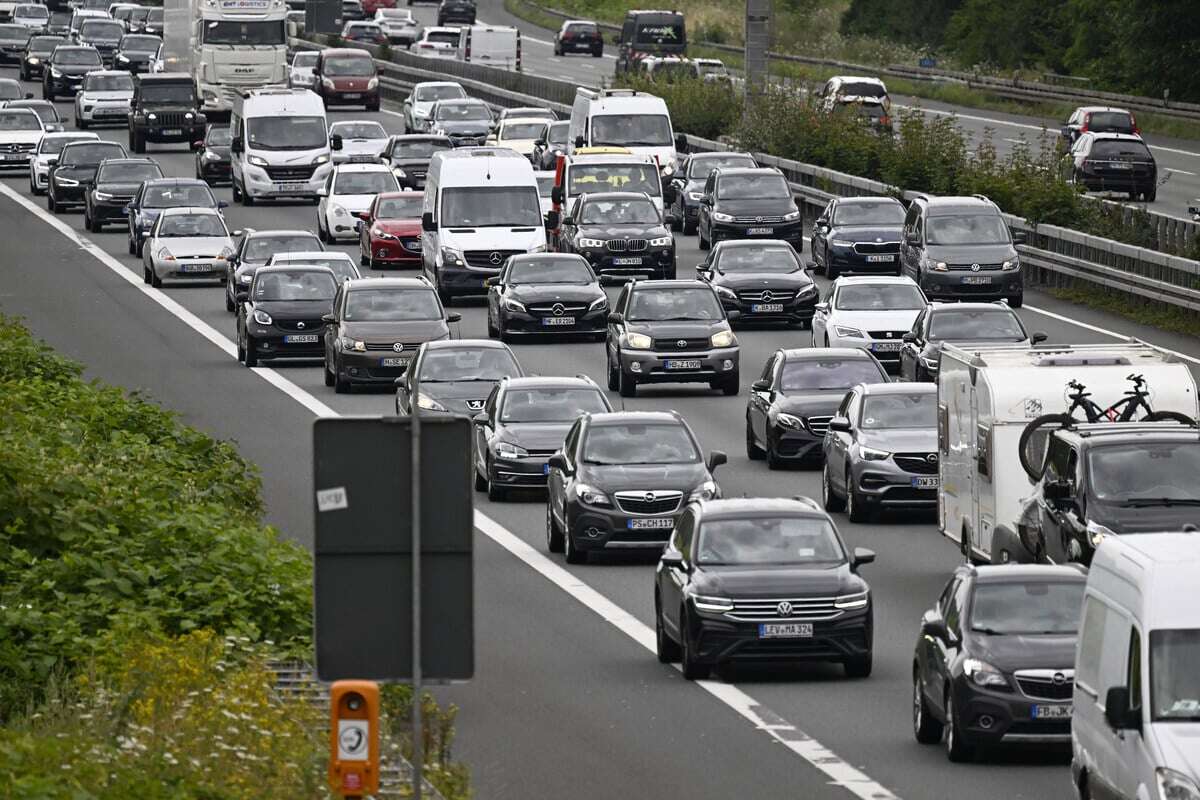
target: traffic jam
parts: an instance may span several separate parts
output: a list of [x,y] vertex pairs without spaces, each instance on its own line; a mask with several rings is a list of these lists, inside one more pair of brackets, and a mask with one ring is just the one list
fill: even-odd
[[[911,629],[911,736],[960,763],[1019,746],[1060,748],[1078,797],[1200,800],[1200,611],[1190,602],[1200,564],[1200,402],[1192,369],[1174,353],[1137,340],[1074,344],[1028,328],[1019,236],[986,196],[839,197],[807,219],[783,173],[744,151],[690,152],[663,99],[631,88],[578,89],[568,119],[542,107],[494,108],[451,80],[416,83],[401,103],[383,96],[372,55],[352,46],[287,52],[287,5],[263,0],[253,33],[238,32],[220,3],[191,60],[242,35],[278,51],[258,65],[264,85],[236,91],[206,83],[171,54],[153,20],[132,4],[84,2],[58,30],[55,17],[0,23],[0,171],[7,183],[95,241],[118,241],[126,264],[151,287],[223,304],[241,364],[321,371],[326,395],[365,395],[377,414],[465,415],[473,422],[472,481],[482,503],[544,503],[544,551],[572,567],[646,555],[643,591],[653,598],[657,659],[691,680],[720,680],[737,663],[835,663],[850,681],[870,680],[874,661],[876,552],[847,544],[846,529],[916,519],[941,533],[919,547],[955,548],[962,559]],[[682,14],[631,11],[617,72],[685,70],[703,80],[732,80],[722,66],[687,60]],[[1145,151],[1130,116],[1084,109],[1071,133],[1072,172],[1082,182],[1110,180],[1086,160],[1114,148]],[[720,478],[734,460],[746,469],[819,475],[819,494],[782,497],[725,495]],[[889,128],[887,88],[877,78],[844,76],[830,80],[815,102],[864,108],[864,125]],[[469,37],[475,16],[420,32],[410,13],[380,5],[367,33],[407,46]],[[697,398],[724,410],[721,424],[744,435],[744,453],[712,449],[696,431]],[[553,42],[556,57],[599,58],[604,46],[593,22],[567,21]],[[523,348],[562,347],[581,368],[556,376]],[[486,324],[486,339],[460,336],[466,316]],[[753,336],[770,354],[751,361],[741,343]],[[1131,194],[1154,192],[1125,175]]]

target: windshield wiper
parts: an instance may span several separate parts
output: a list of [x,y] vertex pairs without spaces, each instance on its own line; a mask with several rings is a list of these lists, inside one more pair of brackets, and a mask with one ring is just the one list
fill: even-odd
[[1160,497],[1158,498],[1132,498],[1124,500],[1119,504],[1123,507],[1133,507],[1170,506],[1174,505],[1189,506],[1200,506],[1200,499],[1188,498],[1176,498]]

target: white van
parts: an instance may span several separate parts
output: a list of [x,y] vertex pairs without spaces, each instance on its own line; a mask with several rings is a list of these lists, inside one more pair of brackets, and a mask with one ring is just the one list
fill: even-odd
[[1200,797],[1200,588],[1200,532],[1143,534],[1105,538],[1095,554],[1088,577],[1075,668],[1072,723],[1072,777],[1078,798],[1189,800]]
[[[288,197],[306,197],[316,201],[331,170],[331,144],[323,100],[309,89],[278,89],[248,90],[235,98],[230,116],[233,199],[250,206],[256,199]],[[333,136],[333,145],[340,148],[340,141]]]
[[1019,463],[1018,441],[1027,423],[1044,414],[1068,412],[1071,380],[1083,383],[1094,401],[1105,407],[1121,399],[1130,388],[1129,374],[1144,376],[1154,410],[1177,411],[1195,418],[1199,409],[1196,383],[1186,364],[1172,354],[1133,339],[1122,343],[1066,346],[982,345],[963,347],[947,344],[942,351],[938,376],[939,502],[939,528],[971,560],[991,561],[995,536],[1006,541],[1015,537],[1025,498],[1030,497],[1034,486]]
[[434,152],[427,172],[423,203],[421,248],[423,272],[436,288],[445,305],[457,296],[485,294],[485,280],[498,274],[505,260],[511,255],[545,251],[547,242],[536,177],[529,160],[509,148],[498,147],[466,147]]
[[625,147],[635,154],[651,156],[657,164],[664,183],[672,176],[678,167],[676,142],[667,105],[664,100],[656,96],[630,89],[604,89],[599,91],[578,87],[571,114],[568,138],[568,154],[582,147]]
[[522,52],[520,31],[513,27],[482,25],[462,27],[457,47],[457,59],[466,62],[472,62],[518,72],[522,71]]

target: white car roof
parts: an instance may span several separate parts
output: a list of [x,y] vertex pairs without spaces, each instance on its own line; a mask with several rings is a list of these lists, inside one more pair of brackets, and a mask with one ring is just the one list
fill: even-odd
[[1088,135],[1097,140],[1140,142],[1144,143],[1143,139],[1140,135],[1114,132],[1097,132],[1089,131],[1084,135]]
[[108,77],[109,76],[131,76],[128,71],[120,70],[114,70],[102,69],[100,70],[93,70],[86,73],[85,77],[98,76]]
[[544,125],[549,124],[550,120],[545,117],[504,117],[501,122],[505,126],[512,124],[540,124]]
[[[330,129],[340,127],[344,127],[352,125],[362,125],[366,124],[379,126],[381,128],[383,127],[381,123],[376,120],[366,119],[353,119],[349,120],[339,120],[335,121],[330,124]],[[385,135],[388,135],[385,130]]]
[[190,215],[209,215],[221,218],[222,216],[217,209],[206,207],[174,207],[163,209],[160,215],[160,217]]
[[346,173],[370,173],[377,172],[391,174],[393,169],[390,166],[377,163],[342,163],[334,166],[334,170],[335,174]]
[[[463,90],[462,84],[454,81],[427,81],[414,84],[414,90],[421,88],[448,86],[453,86]],[[431,29],[425,28],[426,32]]]
[[872,275],[859,275],[855,276],[840,276],[834,282],[834,286],[843,285],[878,285],[882,284],[901,285],[910,285],[916,287],[917,285],[912,279],[906,276]]
[[871,83],[883,87],[885,86],[884,82],[880,79],[874,77],[858,76],[835,76],[830,79],[842,82],[854,82]]
[[280,253],[272,255],[272,261],[275,263],[286,261],[308,261],[316,259],[325,260],[332,258],[349,261],[353,264],[353,258],[348,254],[343,251],[331,250],[326,251],[307,251]]
[[[423,36],[426,36],[431,33],[450,33],[461,34],[461,28],[444,26],[431,26],[423,28]],[[452,82],[439,82],[442,83],[454,83]],[[421,86],[425,84],[417,84]]]
[[86,132],[74,130],[72,131],[66,131],[47,133],[44,138],[45,140],[61,139],[65,138],[75,140],[99,140],[98,134],[91,132]]

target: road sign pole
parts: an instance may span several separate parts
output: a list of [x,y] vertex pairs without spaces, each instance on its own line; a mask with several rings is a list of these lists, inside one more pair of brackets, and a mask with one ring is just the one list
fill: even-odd
[[411,409],[412,509],[412,557],[412,678],[412,799],[421,800],[423,785],[423,765],[422,674],[421,579],[421,451],[419,389],[419,382],[414,380]]

